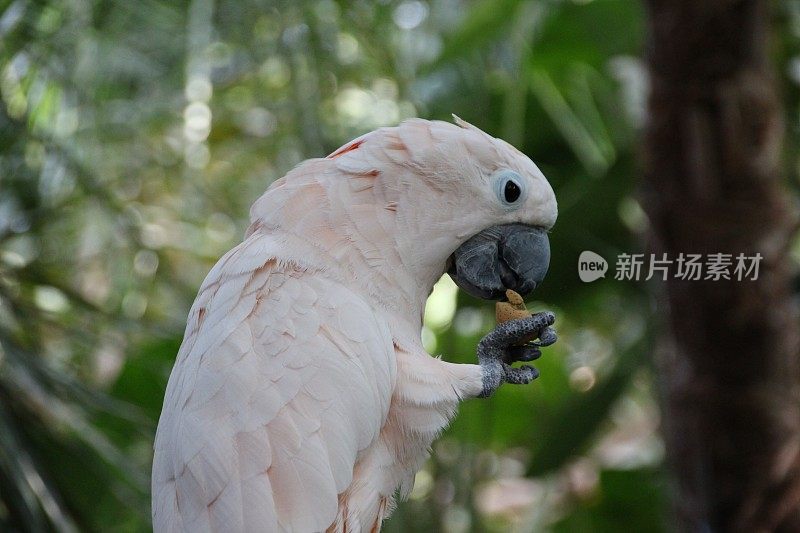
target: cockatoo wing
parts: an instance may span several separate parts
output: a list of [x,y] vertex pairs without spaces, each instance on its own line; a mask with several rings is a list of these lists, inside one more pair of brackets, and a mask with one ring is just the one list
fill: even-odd
[[168,386],[156,444],[153,486],[155,507],[153,511],[155,531],[323,531],[337,518],[337,496],[349,486],[359,453],[376,440],[387,415],[396,374],[392,337],[387,324],[375,317],[368,305],[350,290],[321,274],[295,264],[274,259],[274,239],[257,232],[222,258],[208,276],[191,311],[185,337]]

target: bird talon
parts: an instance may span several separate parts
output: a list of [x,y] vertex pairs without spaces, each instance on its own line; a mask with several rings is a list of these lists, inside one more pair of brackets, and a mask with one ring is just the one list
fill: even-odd
[[534,342],[536,346],[543,347],[549,346],[553,344],[557,341],[557,335],[555,331],[551,326],[547,326],[540,332],[539,336],[539,340]]
[[528,365],[524,365],[518,368],[510,367],[505,368],[505,381],[514,384],[528,384],[539,376],[539,372],[535,367]]
[[511,364],[515,362],[526,362],[538,359],[542,354],[539,346],[534,343],[529,343],[522,346],[510,346],[505,352],[503,360],[506,364]]
[[[557,337],[554,329],[550,327],[556,321],[552,312],[541,312],[521,318],[513,319],[502,323],[482,338],[478,345],[478,358],[483,371],[483,389],[479,397],[489,397],[504,382],[515,384],[528,384],[539,376],[538,370],[531,366],[511,367],[512,363],[519,361],[525,362],[537,359],[542,355],[541,348],[553,344]],[[539,340],[530,341],[531,338]]]

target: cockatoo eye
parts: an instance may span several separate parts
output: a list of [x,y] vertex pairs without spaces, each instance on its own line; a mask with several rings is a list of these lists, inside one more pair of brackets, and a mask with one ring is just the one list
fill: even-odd
[[518,174],[512,171],[505,170],[500,172],[495,179],[495,192],[500,202],[506,207],[511,208],[522,204],[524,197],[525,190],[524,186],[524,182]]
[[518,199],[521,194],[521,190],[518,184],[514,180],[510,179],[506,181],[504,188],[504,198],[507,203],[513,203]]

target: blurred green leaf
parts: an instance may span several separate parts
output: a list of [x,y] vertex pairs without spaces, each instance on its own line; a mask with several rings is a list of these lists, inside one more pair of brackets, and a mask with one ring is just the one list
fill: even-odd
[[644,469],[640,470],[605,470],[600,473],[600,482],[595,492],[586,503],[578,508],[554,525],[553,531],[557,533],[615,533],[621,531],[633,531],[645,533],[655,533],[667,531],[665,514],[667,489],[664,473],[658,470]]
[[468,11],[457,29],[447,36],[445,45],[436,62],[425,67],[427,72],[454,60],[467,58],[475,51],[481,50],[491,41],[502,36],[504,31],[514,22],[516,14],[525,0],[478,0]]
[[603,424],[611,408],[625,391],[635,371],[643,364],[647,362],[646,355],[651,344],[650,335],[644,335],[631,345],[622,349],[614,367],[608,375],[591,388],[588,392],[574,395],[566,399],[548,419],[549,424],[539,428],[536,434],[531,436],[533,455],[528,468],[528,474],[535,476],[547,473],[562,466],[570,459],[585,451],[592,442],[592,438]]

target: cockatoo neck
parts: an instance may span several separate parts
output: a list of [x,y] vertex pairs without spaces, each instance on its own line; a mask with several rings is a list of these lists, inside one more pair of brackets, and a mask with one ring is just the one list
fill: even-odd
[[260,229],[267,234],[280,250],[277,255],[280,259],[300,265],[303,269],[316,271],[344,285],[360,296],[378,312],[383,314],[394,333],[401,334],[406,342],[419,341],[425,304],[433,286],[445,271],[445,261],[437,265],[409,266],[380,255],[368,257],[350,247],[343,246],[329,235],[300,236],[282,228]]
[[420,340],[425,305],[434,285],[444,273],[445,262],[423,268],[409,268],[404,265],[395,265],[389,270],[378,266],[363,270],[363,259],[356,256],[348,256],[340,268],[341,276],[352,289],[360,294],[376,309],[382,310],[386,315],[392,329],[405,332],[406,335],[412,335],[416,341]]

